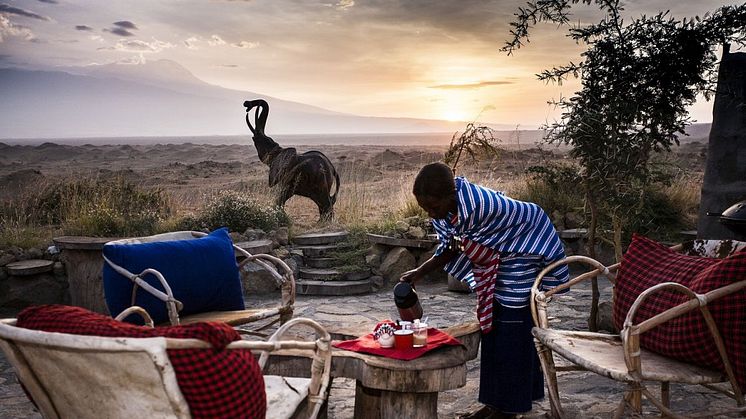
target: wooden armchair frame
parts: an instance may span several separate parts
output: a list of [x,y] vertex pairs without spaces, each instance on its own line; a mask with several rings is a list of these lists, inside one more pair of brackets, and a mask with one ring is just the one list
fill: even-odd
[[[169,320],[172,325],[187,324],[202,321],[221,321],[234,326],[240,326],[240,332],[267,337],[262,331],[278,321],[282,324],[292,318],[296,294],[294,274],[287,264],[280,259],[267,254],[252,254],[233,244],[234,251],[244,258],[238,265],[239,270],[249,262],[255,262],[264,268],[274,277],[281,289],[281,303],[277,306],[265,308],[228,311],[218,311],[195,314],[180,317],[179,313],[183,308],[183,304],[175,299],[167,280],[161,273],[154,269],[146,269],[139,273],[133,273],[114,263],[104,256],[105,262],[117,272],[134,283],[132,294],[131,305],[135,304],[137,290],[141,288],[165,303],[168,309]],[[142,237],[125,239],[113,241],[106,244],[133,244],[194,239],[206,236],[206,233],[191,231],[181,231]],[[151,275],[157,278],[165,291],[159,290],[141,279],[147,275]],[[270,322],[262,322],[254,327],[249,327],[248,324],[275,317]]]
[[[167,349],[211,348],[210,344],[199,339],[147,338],[115,338],[53,333],[16,327],[15,319],[0,320],[0,347],[45,418],[98,418],[102,417],[127,419],[135,417],[162,418],[191,418],[189,408],[181,391],[167,353]],[[228,345],[225,350],[248,349],[260,355],[258,363],[263,370],[271,353],[283,349],[298,349],[312,359],[309,378],[291,378],[265,375],[265,385],[270,382],[288,382],[290,387],[307,389],[307,395],[296,404],[288,406],[288,417],[314,419],[318,417],[328,398],[331,366],[331,338],[328,332],[315,321],[303,318],[294,318],[284,324],[266,341],[236,341]],[[289,339],[285,337],[289,329],[297,326],[310,327],[316,334],[316,339],[307,341]],[[287,400],[282,394],[271,394],[268,390],[268,417],[277,417],[277,412],[270,411],[273,399]],[[75,386],[70,386],[71,379],[75,379]]]
[[[561,405],[557,380],[557,371],[587,370],[627,384],[624,396],[614,414],[614,418],[621,418],[627,408],[638,415],[642,413],[642,400],[643,396],[656,406],[665,417],[683,418],[670,410],[669,383],[699,384],[727,395],[735,400],[735,407],[724,412],[704,412],[709,415],[738,412],[746,413],[743,394],[735,378],[719,332],[706,305],[717,299],[746,288],[746,280],[739,281],[703,294],[697,294],[680,284],[670,282],[658,284],[644,291],[633,304],[626,317],[622,330],[618,335],[589,332],[562,330],[551,328],[548,319],[547,308],[554,294],[602,274],[614,283],[619,264],[607,266],[591,258],[583,256],[571,256],[548,266],[538,275],[532,288],[531,309],[535,326],[532,331],[548,389],[552,418],[565,418]],[[725,367],[725,373],[688,364],[653,353],[640,347],[640,335],[655,327],[696,309],[700,310],[715,342]],[[634,316],[642,303],[653,294],[662,290],[668,290],[683,293],[689,297],[688,301],[660,313],[637,324],[633,323]],[[590,271],[583,273],[567,283],[545,292],[539,289],[543,277],[557,266],[574,262],[581,263],[590,267]],[[647,387],[645,382],[660,382],[661,394],[658,399]],[[555,366],[553,354],[560,355],[574,365],[562,367]],[[718,383],[729,383],[730,389],[714,385]]]

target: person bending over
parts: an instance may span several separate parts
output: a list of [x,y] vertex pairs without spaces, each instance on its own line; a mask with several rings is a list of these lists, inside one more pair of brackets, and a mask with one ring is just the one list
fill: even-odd
[[[415,269],[402,274],[400,281],[415,283],[434,270],[442,268],[459,280],[467,282],[477,296],[477,315],[482,334],[479,400],[484,406],[461,417],[466,419],[489,418],[511,418],[532,409],[532,401],[544,397],[543,376],[531,333],[532,323],[529,305],[530,290],[538,273],[549,264],[566,256],[555,228],[546,213],[536,204],[512,199],[499,192],[470,182],[463,177],[455,177],[447,164],[433,163],[423,167],[415,178],[413,192],[418,203],[428,214],[437,233],[439,243],[434,256]],[[567,265],[556,268],[543,278],[542,286],[546,291],[569,280]]]

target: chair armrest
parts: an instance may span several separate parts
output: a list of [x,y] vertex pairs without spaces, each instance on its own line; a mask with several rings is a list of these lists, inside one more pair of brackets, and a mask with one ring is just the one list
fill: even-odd
[[[736,381],[731,364],[728,358],[721,335],[713,318],[707,306],[708,303],[746,288],[746,279],[721,287],[717,288],[704,294],[695,293],[686,286],[672,282],[668,282],[657,284],[643,291],[635,300],[627,314],[620,336],[623,344],[625,362],[631,376],[640,377],[641,366],[640,335],[662,324],[686,314],[695,309],[699,308],[716,345],[727,375],[735,393],[741,393]],[[690,296],[687,301],[660,313],[635,325],[634,320],[637,311],[648,297],[662,290],[678,292]]]
[[[266,254],[257,254],[253,255],[238,247],[233,247],[246,257],[239,265],[239,269],[244,265],[251,261],[255,262],[266,269],[276,279],[282,290],[282,305],[291,309],[294,305],[296,294],[296,286],[293,271],[284,261],[274,256]],[[278,272],[278,267],[283,273]]]
[[154,323],[151,317],[146,310],[141,307],[133,305],[123,311],[114,318],[118,321],[123,321],[127,317],[132,314],[139,314],[143,319],[145,324],[150,328],[154,328]]
[[[576,255],[554,262],[543,269],[537,276],[531,289],[530,307],[534,324],[539,327],[544,328],[548,328],[548,322],[546,312],[546,307],[552,295],[556,293],[569,288],[583,281],[591,279],[601,275],[611,275],[610,269],[598,261],[589,257]],[[567,282],[547,291],[542,291],[539,289],[541,282],[545,275],[557,267],[563,265],[567,265],[574,262],[582,263],[589,266],[594,269],[582,274],[574,278]]]
[[[226,347],[232,349],[247,348],[262,352],[261,353],[258,363],[263,370],[272,351],[283,349],[302,349],[313,350],[311,369],[311,382],[309,388],[309,401],[314,404],[313,411],[310,417],[316,418],[322,406],[328,395],[331,373],[332,362],[331,337],[324,327],[315,321],[307,318],[293,318],[279,327],[277,331],[265,342],[240,341],[231,343]],[[282,340],[283,336],[292,328],[297,326],[307,326],[314,330],[317,336],[315,341]]]
[[[149,268],[144,270],[138,274],[134,274],[122,267],[114,263],[105,256],[103,256],[104,261],[114,270],[118,273],[134,283],[130,305],[135,307],[136,295],[139,286],[149,293],[162,301],[166,303],[169,315],[169,319],[172,325],[178,325],[179,321],[178,312],[183,309],[183,304],[174,298],[173,293],[166,279],[158,270]],[[155,276],[164,288],[165,293],[153,287],[141,278],[149,274]],[[117,317],[121,316],[121,312]]]

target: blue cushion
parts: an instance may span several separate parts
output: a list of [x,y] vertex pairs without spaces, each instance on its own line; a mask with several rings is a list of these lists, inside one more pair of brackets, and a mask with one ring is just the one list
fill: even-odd
[[[179,315],[187,315],[212,311],[241,310],[245,308],[240,277],[232,243],[226,228],[221,228],[204,237],[187,240],[170,241],[134,244],[108,244],[104,246],[103,253],[109,260],[136,275],[148,268],[153,268],[162,273],[173,292],[175,298],[183,303],[184,307]],[[114,317],[130,306],[133,284],[130,280],[119,274],[104,262],[103,278],[105,298],[110,314]],[[156,323],[168,322],[168,312],[165,303],[139,287],[135,304],[146,309]],[[155,288],[165,291],[155,275],[146,275],[143,279]],[[125,321],[138,322],[141,317],[132,315]]]

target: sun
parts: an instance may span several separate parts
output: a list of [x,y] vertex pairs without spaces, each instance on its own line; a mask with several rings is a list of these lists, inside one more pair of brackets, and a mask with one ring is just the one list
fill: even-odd
[[468,119],[467,112],[465,109],[453,106],[455,107],[450,107],[443,110],[441,114],[441,119],[449,121],[464,121]]
[[439,96],[437,112],[440,117],[440,119],[448,121],[467,121],[472,119],[476,116],[473,111],[473,103],[474,98],[466,92],[460,91],[451,91]]

